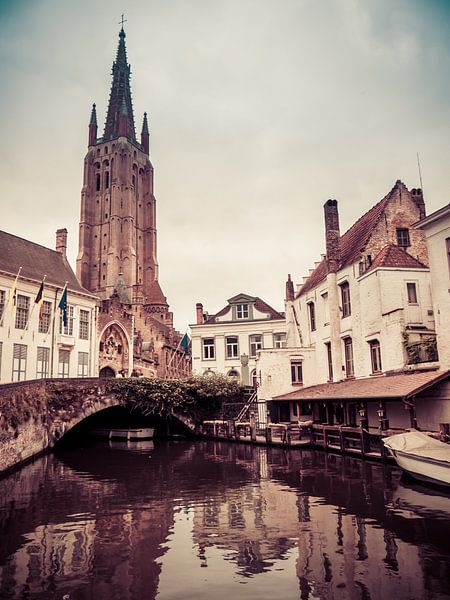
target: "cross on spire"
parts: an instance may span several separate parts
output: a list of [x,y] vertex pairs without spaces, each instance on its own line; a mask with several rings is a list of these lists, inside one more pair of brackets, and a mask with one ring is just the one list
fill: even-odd
[[128,20],[124,19],[124,14],[122,14],[121,17],[121,21],[118,23],[121,24],[121,27],[123,31],[123,26],[124,22],[128,22],[126,21]]

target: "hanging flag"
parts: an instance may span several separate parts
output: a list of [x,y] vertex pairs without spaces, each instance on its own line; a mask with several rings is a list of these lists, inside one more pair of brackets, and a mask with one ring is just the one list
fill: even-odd
[[42,320],[43,308],[43,295],[44,289],[45,275],[44,278],[41,283],[39,290],[35,299],[35,303],[38,307],[38,317],[40,321]]
[[183,349],[184,353],[187,354],[189,353],[190,341],[189,337],[188,336],[186,332],[181,340],[180,345]]
[[19,267],[19,269],[14,281],[10,294],[11,310],[11,314],[14,314],[14,310],[16,305],[17,287],[18,278],[23,267]]
[[62,312],[64,328],[68,326],[68,320],[67,299],[67,283],[66,283],[59,303],[58,307]]

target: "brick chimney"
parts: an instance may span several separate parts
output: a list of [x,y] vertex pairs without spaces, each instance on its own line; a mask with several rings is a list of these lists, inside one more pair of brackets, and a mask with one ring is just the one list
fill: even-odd
[[286,301],[290,301],[294,300],[295,295],[294,294],[294,285],[290,274],[288,274],[288,278],[286,282],[286,288],[285,297]]
[[415,188],[411,190],[411,193],[412,197],[419,209],[420,219],[421,219],[425,218],[426,214],[425,202],[424,201],[423,192],[421,188],[415,189]]
[[340,259],[340,235],[339,222],[338,205],[337,200],[330,199],[324,204],[325,226],[326,250],[326,260],[329,272],[336,273],[339,267]]
[[204,322],[203,313],[203,307],[202,303],[197,303],[196,306],[196,322],[197,324],[201,324]]
[[66,258],[67,240],[67,230],[68,229],[64,228],[62,229],[58,229],[56,232],[56,251],[60,253]]

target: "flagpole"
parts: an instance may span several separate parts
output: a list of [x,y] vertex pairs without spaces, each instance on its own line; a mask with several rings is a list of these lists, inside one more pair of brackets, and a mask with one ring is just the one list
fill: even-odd
[[172,363],[176,355],[176,353],[181,345],[182,341],[187,334],[188,329],[186,329],[185,333],[181,338],[170,360],[165,369],[166,376],[167,375],[168,370]]
[[[29,323],[34,312],[34,311],[36,304],[36,299],[35,301],[28,316],[28,317],[24,330],[27,330],[28,328]],[[44,275],[44,277],[41,283],[39,290],[41,290],[41,285],[42,287],[42,294],[43,292],[43,286],[45,281],[46,275]],[[41,300],[42,302],[42,298],[41,296]]]
[[20,275],[21,269],[22,271],[22,266],[20,266],[9,295],[2,314],[0,321],[0,327],[3,323],[4,316],[9,305],[11,300],[12,295],[15,293],[16,288],[18,279]]

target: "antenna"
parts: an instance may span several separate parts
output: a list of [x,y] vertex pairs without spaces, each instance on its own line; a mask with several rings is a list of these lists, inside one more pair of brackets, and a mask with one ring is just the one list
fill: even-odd
[[417,154],[417,160],[419,175],[420,183],[422,191],[422,195],[423,193],[423,187],[421,171],[420,161],[419,157],[419,153],[417,151],[416,156]]

